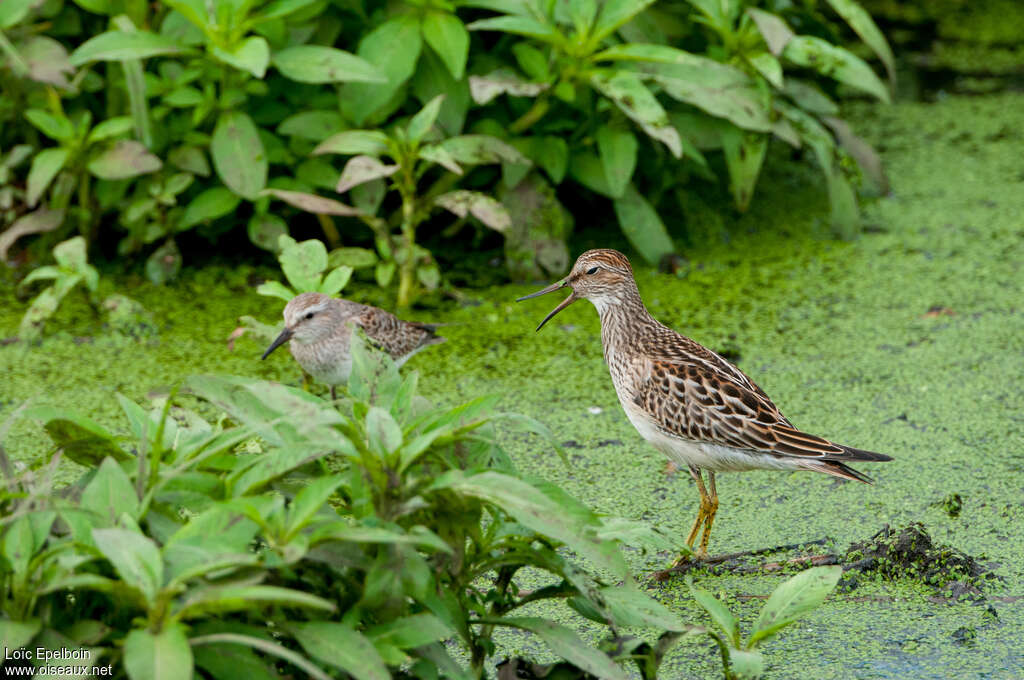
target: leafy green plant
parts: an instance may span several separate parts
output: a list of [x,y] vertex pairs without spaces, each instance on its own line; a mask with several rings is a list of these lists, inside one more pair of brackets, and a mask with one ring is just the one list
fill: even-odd
[[[397,302],[400,307],[408,307],[416,298],[418,284],[431,291],[440,285],[440,272],[430,253],[416,243],[417,229],[433,210],[443,208],[463,219],[471,215],[487,226],[500,232],[509,228],[510,220],[507,210],[495,199],[481,192],[450,189],[459,176],[464,175],[463,165],[506,163],[529,166],[530,162],[514,148],[494,137],[486,135],[460,135],[444,138],[436,131],[435,126],[445,95],[438,95],[429,102],[404,125],[397,125],[388,133],[378,130],[349,130],[332,135],[316,147],[314,154],[330,153],[351,155],[338,181],[336,192],[343,193],[365,184],[386,179],[401,198],[401,208],[390,220],[364,213],[362,217],[373,230],[381,261],[375,266],[378,285],[387,286],[397,270],[399,279]],[[420,180],[436,166],[447,171],[422,193],[419,188]],[[383,191],[378,193],[371,211],[376,211],[384,197]],[[390,158],[394,163],[383,163],[380,158]]]
[[805,570],[785,581],[775,589],[763,607],[746,642],[741,640],[738,620],[722,602],[706,591],[694,585],[691,579],[687,579],[688,586],[697,603],[709,614],[722,633],[708,630],[707,634],[716,642],[720,650],[726,680],[762,677],[765,669],[764,657],[757,647],[803,616],[817,608],[833,590],[842,574],[842,568],[838,566],[822,566]]
[[57,265],[47,265],[34,269],[19,284],[23,288],[32,282],[51,279],[53,283],[44,289],[33,299],[20,324],[19,335],[23,340],[33,340],[41,335],[46,320],[53,315],[66,295],[80,284],[84,285],[91,295],[95,293],[99,282],[99,275],[96,269],[88,264],[85,239],[79,235],[57,245],[52,251]]
[[348,282],[353,272],[353,266],[339,265],[327,272],[330,266],[327,250],[321,241],[314,239],[298,242],[286,235],[280,235],[279,240],[279,252],[278,259],[283,272],[291,287],[276,281],[268,281],[261,284],[257,289],[258,294],[276,297],[288,301],[300,293],[307,292],[318,292],[333,296],[342,290]]
[[[120,665],[131,680],[160,676],[237,678],[240,668],[264,678],[299,673],[319,679],[342,673],[358,677],[387,677],[403,668],[418,677],[482,678],[495,648],[494,631],[510,628],[533,633],[575,666],[601,678],[626,678],[624,670],[607,654],[587,644],[566,626],[517,611],[535,601],[561,600],[608,628],[638,626],[668,629],[673,640],[691,629],[635,585],[617,545],[672,547],[665,537],[644,525],[598,516],[552,484],[518,474],[494,437],[494,419],[548,436],[542,425],[522,416],[491,412],[497,398],[484,397],[451,409],[430,407],[417,393],[417,374],[401,378],[393,362],[355,342],[349,399],[342,409],[292,387],[247,378],[198,376],[186,381],[187,394],[159,398],[150,411],[119,395],[130,431],[123,437],[71,411],[44,405],[30,406],[17,415],[41,421],[58,450],[48,469],[51,474],[63,455],[87,468],[84,475],[57,494],[47,484],[48,475],[18,475],[0,447],[0,510],[0,634],[8,644],[58,649],[71,643],[89,648],[92,662]],[[551,585],[525,592],[516,581],[523,569],[548,575]],[[469,667],[456,660],[448,645],[460,646]],[[196,411],[222,413],[214,424]]]

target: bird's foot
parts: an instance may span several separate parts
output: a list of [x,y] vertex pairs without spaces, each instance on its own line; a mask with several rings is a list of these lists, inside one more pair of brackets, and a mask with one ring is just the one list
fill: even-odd
[[695,552],[690,552],[680,555],[667,569],[658,571],[653,573],[651,578],[655,581],[666,581],[674,575],[685,573],[692,569],[700,567],[710,559],[706,552],[699,550]]
[[743,573],[770,572],[793,566],[806,567],[838,563],[836,555],[826,554],[814,554],[752,566],[743,563],[741,559],[779,552],[824,545],[832,541],[829,537],[816,540],[711,556],[704,551],[699,550],[689,554],[685,554],[676,559],[669,568],[653,573],[652,581],[664,581],[674,576],[684,574],[694,569],[703,568],[714,568],[716,572]]

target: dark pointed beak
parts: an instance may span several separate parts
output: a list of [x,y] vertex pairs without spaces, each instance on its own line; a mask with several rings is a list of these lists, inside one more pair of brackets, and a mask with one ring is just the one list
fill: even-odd
[[[538,331],[554,316],[580,298],[576,294],[573,290],[569,296],[546,316],[538,326],[536,330]],[[543,289],[532,294],[521,297],[516,300],[517,302],[541,296],[558,290],[568,286],[568,279],[561,282],[557,282]]]
[[260,360],[265,360],[274,350],[289,340],[293,336],[293,331],[286,327],[271,344],[263,354]]

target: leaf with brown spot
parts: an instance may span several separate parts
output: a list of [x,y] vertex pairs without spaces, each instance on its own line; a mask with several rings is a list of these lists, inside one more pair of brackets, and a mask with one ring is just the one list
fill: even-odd
[[465,190],[459,190],[440,195],[434,200],[435,204],[461,217],[465,217],[470,214],[478,219],[487,226],[499,232],[506,232],[511,226],[511,218],[505,207],[495,199],[482,193]]
[[17,239],[26,235],[49,232],[59,227],[64,222],[65,210],[51,210],[46,207],[42,207],[34,212],[24,215],[17,220],[5,231],[0,236],[0,261],[6,261],[8,251]]
[[345,166],[335,189],[336,193],[343,193],[356,186],[375,179],[389,177],[399,170],[400,166],[396,164],[388,165],[383,163],[375,157],[366,155],[359,155],[350,159]]
[[279,189],[269,188],[262,191],[259,195],[272,196],[293,206],[311,213],[318,214],[346,216],[353,216],[361,213],[358,209],[335,200],[308,193]]
[[98,178],[108,180],[121,180],[155,172],[162,167],[162,162],[139,141],[122,139],[117,141],[113,146],[94,157],[88,164],[89,171]]

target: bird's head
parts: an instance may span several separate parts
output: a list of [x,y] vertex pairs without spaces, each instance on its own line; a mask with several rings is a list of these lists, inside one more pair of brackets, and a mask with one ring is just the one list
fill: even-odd
[[263,360],[279,346],[290,340],[305,344],[315,343],[331,335],[339,321],[337,305],[332,304],[332,298],[322,293],[310,292],[300,294],[288,302],[283,312],[286,327],[262,355]]
[[517,299],[519,301],[536,297],[568,287],[571,291],[569,296],[545,317],[536,330],[539,330],[550,319],[578,299],[589,299],[600,312],[620,302],[630,295],[636,293],[636,287],[631,266],[627,258],[620,252],[610,249],[596,249],[585,252],[579,256],[567,277],[537,292]]

